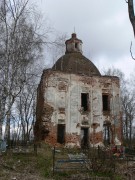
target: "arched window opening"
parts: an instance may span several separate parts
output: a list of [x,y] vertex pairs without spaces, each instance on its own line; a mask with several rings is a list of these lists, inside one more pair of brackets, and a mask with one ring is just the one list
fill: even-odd
[[105,123],[103,127],[104,127],[103,130],[103,134],[104,138],[103,136],[104,140],[104,144],[106,145],[110,145],[111,139],[111,134],[110,127],[111,129],[111,125],[108,121],[108,123]]

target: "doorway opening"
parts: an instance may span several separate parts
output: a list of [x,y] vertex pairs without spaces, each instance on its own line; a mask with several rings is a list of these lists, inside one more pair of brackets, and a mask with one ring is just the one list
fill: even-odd
[[65,124],[58,124],[57,129],[57,142],[61,144],[65,143]]
[[89,129],[87,128],[81,128],[81,148],[85,148],[89,146]]

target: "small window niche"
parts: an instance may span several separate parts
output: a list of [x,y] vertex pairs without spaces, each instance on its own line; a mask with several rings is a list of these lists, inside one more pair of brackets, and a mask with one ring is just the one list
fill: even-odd
[[87,112],[89,109],[89,94],[87,93],[81,93],[81,105],[83,112]]
[[102,94],[102,101],[103,107],[103,111],[110,111],[110,102],[109,95],[107,94]]
[[75,43],[75,47],[77,50],[78,46],[78,43]]
[[58,85],[58,90],[61,91],[67,91],[67,84],[63,82],[60,82]]

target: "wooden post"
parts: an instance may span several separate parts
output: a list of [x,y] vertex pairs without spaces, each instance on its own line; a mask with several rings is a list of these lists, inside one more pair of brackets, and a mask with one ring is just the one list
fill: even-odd
[[37,156],[37,145],[38,144],[34,143],[34,152]]
[[98,158],[100,158],[100,148],[98,144]]
[[54,145],[53,152],[53,175],[54,177],[54,173],[55,163],[55,147]]

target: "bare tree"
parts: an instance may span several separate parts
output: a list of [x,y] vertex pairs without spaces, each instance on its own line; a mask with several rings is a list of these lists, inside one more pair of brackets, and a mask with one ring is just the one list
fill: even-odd
[[121,93],[124,92],[125,88],[126,88],[127,82],[125,79],[125,76],[123,72],[119,69],[112,67],[111,68],[105,69],[103,70],[103,74],[111,76],[115,76],[119,77],[120,81],[120,87]]
[[[7,124],[6,131],[8,137],[9,135],[10,128],[11,110],[13,105],[16,99],[21,92],[24,87],[27,83],[27,81],[29,70],[35,61],[40,59],[42,50],[42,45],[46,42],[43,40],[47,37],[45,34],[41,34],[40,30],[40,26],[38,24],[38,15],[33,9],[29,8],[28,4],[29,0],[1,0],[0,3],[0,140],[2,137],[2,125],[5,118],[7,120]],[[44,32],[47,33],[47,31]]]
[[34,85],[32,86],[28,86],[24,88],[24,89],[19,96],[17,102],[18,119],[20,121],[20,125],[22,128],[22,135],[23,139],[25,142],[30,140],[30,136],[33,129],[34,123],[35,123],[36,109],[35,111],[36,107],[36,88],[38,88]]
[[133,130],[133,122],[135,114],[135,96],[133,92],[125,91],[125,92],[121,99],[122,99],[123,115],[123,132],[124,138],[127,143],[131,145],[133,134],[134,133]]

